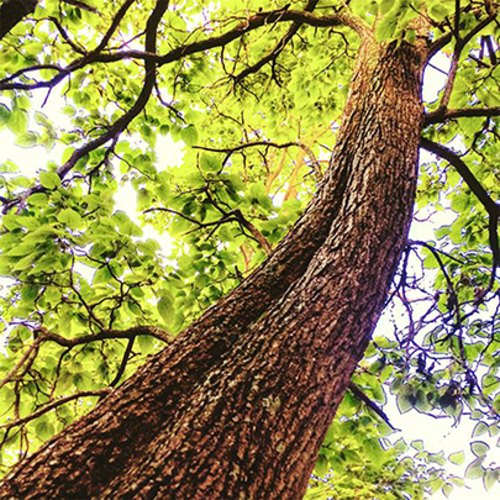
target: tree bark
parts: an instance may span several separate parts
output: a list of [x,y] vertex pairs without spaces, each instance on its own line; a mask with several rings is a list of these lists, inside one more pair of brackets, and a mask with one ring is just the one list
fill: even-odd
[[37,4],[39,0],[4,0],[0,5],[0,40],[7,34],[26,16],[34,12]]
[[330,166],[317,193],[306,212],[266,262],[238,288],[212,308],[115,391],[105,398],[94,411],[67,428],[11,473],[0,488],[0,499],[33,499],[52,498],[138,499],[153,498],[186,499],[300,499],[303,495],[320,446],[376,324],[407,237],[415,194],[420,132],[423,115],[420,93],[424,55],[421,47],[405,43],[377,44],[368,33],[362,43],[347,103]]

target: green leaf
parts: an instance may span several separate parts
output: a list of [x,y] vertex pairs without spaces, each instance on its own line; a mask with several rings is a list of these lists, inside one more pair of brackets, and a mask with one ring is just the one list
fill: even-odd
[[22,242],[22,243],[13,247],[12,249],[5,253],[6,256],[13,257],[21,257],[32,254],[35,248],[34,244],[30,242]]
[[473,454],[477,457],[482,457],[487,454],[490,448],[488,444],[481,441],[476,441],[470,444]]
[[37,296],[39,291],[39,287],[37,286],[31,285],[27,285],[22,288],[21,292],[21,296],[24,301],[29,302],[33,302]]
[[35,206],[40,206],[42,207],[46,205],[48,201],[48,197],[46,194],[42,193],[36,193],[29,196],[27,202]]
[[[413,44],[415,43],[416,39],[416,31],[413,29],[408,29],[405,34],[405,39],[408,43]],[[451,485],[444,485],[446,486],[450,486],[452,490],[453,486]]]
[[27,128],[28,124],[28,113],[23,110],[16,109],[11,113],[7,123],[10,130],[15,134],[19,135],[25,132]]
[[138,337],[138,343],[141,350],[144,354],[149,354],[154,351],[154,337],[147,335],[141,335],[139,336]]
[[368,439],[363,442],[363,450],[366,454],[375,464],[379,465],[383,463],[385,459],[385,457],[381,447],[378,439]]
[[157,306],[158,311],[160,315],[167,324],[171,322],[174,318],[175,311],[171,302],[168,298],[164,297],[158,301]]
[[389,40],[395,33],[397,28],[398,22],[397,16],[388,15],[384,17],[377,25],[375,32],[377,41],[381,42]]
[[416,406],[416,398],[413,391],[412,387],[405,385],[397,395],[397,404],[400,412],[404,414]]
[[60,185],[61,181],[61,180],[58,175],[54,172],[42,171],[39,176],[41,185],[45,188],[49,190],[52,190],[56,188]]
[[314,473],[320,477],[322,477],[326,475],[329,469],[328,463],[328,459],[323,455],[319,455],[314,469]]
[[38,141],[38,135],[32,132],[27,132],[21,135],[20,135],[16,138],[15,143],[17,146],[24,147],[32,147],[36,145]]
[[434,5],[431,8],[429,13],[433,19],[438,20],[444,19],[449,13],[452,13],[440,2],[439,2]]
[[206,173],[215,173],[221,169],[221,162],[216,156],[205,153],[200,154],[200,168]]
[[453,197],[451,201],[451,208],[458,213],[461,213],[465,211],[469,207],[470,201],[470,197],[463,193],[462,193]]
[[77,212],[72,209],[68,208],[61,211],[58,215],[58,219],[61,223],[66,224],[69,228],[74,230],[79,229],[82,225],[83,221],[81,217]]
[[500,477],[500,468],[495,468],[497,469],[488,469],[485,474],[483,478],[483,483],[486,490],[488,491],[499,481]]
[[454,486],[453,485],[449,483],[445,483],[442,487],[443,494],[447,497],[445,498],[450,498],[450,494],[451,495],[454,488]]
[[500,394],[499,394],[494,398],[493,402],[492,407],[495,412],[500,413]]
[[485,470],[482,466],[485,457],[484,455],[477,458],[467,466],[465,474],[465,477],[469,479],[475,479],[484,477]]
[[20,271],[25,270],[31,266],[37,259],[38,258],[38,254],[34,253],[32,253],[21,259],[14,265],[12,269],[15,271]]
[[92,379],[88,373],[82,372],[74,374],[73,379],[73,384],[80,390],[88,390],[92,388]]
[[464,463],[465,459],[465,454],[463,451],[459,452],[458,452],[450,454],[448,458],[450,462],[456,465],[461,465]]
[[419,451],[422,451],[424,448],[424,444],[423,440],[413,440],[410,444],[410,446]]
[[397,0],[380,0],[379,5],[379,11],[381,15],[385,15],[386,14],[394,7],[397,2]]
[[186,145],[190,147],[196,144],[198,140],[198,133],[195,126],[193,125],[189,125],[189,126],[181,130],[180,135],[181,139],[185,142]]
[[472,431],[472,436],[479,436],[488,432],[489,428],[489,426],[483,422],[479,421],[474,428],[473,433]]
[[40,421],[42,422],[37,423],[35,430],[36,433],[39,438],[45,441],[46,440],[51,437],[54,433],[54,427],[51,423],[44,421]]
[[93,279],[93,281],[94,285],[103,284],[105,284],[113,281],[113,277],[108,267],[107,266],[103,266],[95,272]]

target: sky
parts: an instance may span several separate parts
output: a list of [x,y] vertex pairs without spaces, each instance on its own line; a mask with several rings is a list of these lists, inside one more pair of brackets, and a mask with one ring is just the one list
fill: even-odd
[[[394,400],[390,400],[385,410],[392,424],[402,432],[396,438],[403,436],[408,443],[413,439],[424,439],[426,450],[435,453],[443,450],[446,455],[463,450],[468,453],[465,464],[451,471],[459,476],[463,475],[465,466],[474,458],[469,449],[470,436],[475,423],[462,421],[458,427],[452,427],[452,419],[435,420],[413,412],[400,415]],[[36,176],[39,170],[45,168],[47,160],[58,161],[62,154],[62,148],[46,151],[43,147],[21,148],[14,145],[14,137],[9,131],[1,131],[0,136],[0,146],[2,150],[2,160],[9,159],[22,166],[24,174]],[[448,500],[490,500],[500,497],[500,488],[498,484],[489,492],[485,491],[480,480],[469,481],[471,489],[455,489]],[[159,136],[157,143],[158,164],[176,165],[180,163],[183,154],[181,143],[175,143],[169,136]],[[445,82],[445,74],[429,66],[424,79],[423,96],[425,101],[433,101]],[[142,223],[137,219],[136,202],[136,193],[130,185],[120,190],[116,199],[116,209],[126,211],[131,219],[142,227]],[[409,238],[427,241],[433,238],[433,228],[448,221],[441,218],[440,220],[432,219],[425,223],[413,224]],[[165,234],[161,235],[150,226],[143,226],[144,238],[155,238],[162,244],[166,255],[170,254],[168,250],[169,242]],[[62,121],[66,118],[60,114],[61,100],[54,92],[43,111],[51,116],[60,115]],[[443,55],[439,55],[432,60],[435,66],[446,72],[449,66],[448,59]],[[496,447],[488,456],[500,466],[500,448]],[[42,102],[44,95],[35,94],[35,101]],[[444,496],[436,493],[432,498],[438,500],[444,500]],[[421,159],[425,161],[429,156],[424,153]]]

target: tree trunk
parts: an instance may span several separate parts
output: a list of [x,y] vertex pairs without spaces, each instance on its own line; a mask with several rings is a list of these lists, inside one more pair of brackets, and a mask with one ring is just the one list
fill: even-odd
[[378,45],[368,34],[363,41],[330,167],[316,196],[299,221],[266,262],[238,288],[211,309],[114,392],[107,396],[95,410],[63,431],[8,476],[0,489],[0,499],[70,498],[121,499],[159,498],[178,499],[300,499],[303,495],[320,446],[380,314],[408,233],[415,191],[422,110],[420,95],[423,51],[405,42]]
[[34,12],[37,4],[39,0],[6,0],[1,2],[0,7],[0,40],[8,33],[26,16]]

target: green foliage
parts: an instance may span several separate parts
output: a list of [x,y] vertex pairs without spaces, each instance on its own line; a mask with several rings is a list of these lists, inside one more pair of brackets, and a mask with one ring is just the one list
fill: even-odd
[[[166,336],[140,331],[129,355],[125,333],[140,325],[152,325],[174,336],[239,283],[261,263],[299,217],[314,193],[334,142],[360,41],[344,26],[318,29],[303,25],[274,62],[240,80],[239,75],[275,47],[289,28],[285,23],[269,24],[224,46],[185,56],[158,68],[155,90],[139,114],[104,144],[80,156],[67,176],[58,169],[78,150],[106,133],[136,102],[144,88],[143,61],[128,57],[112,63],[95,60],[49,84],[59,71],[97,45],[120,7],[101,0],[88,2],[97,12],[50,0],[40,2],[34,15],[0,41],[0,131],[14,135],[17,146],[33,149],[33,166],[40,170],[34,179],[26,174],[27,166],[7,160],[0,164],[0,189],[6,202],[28,194],[3,216],[0,238],[1,311],[5,352],[0,352],[0,465],[2,472],[94,406],[103,392],[132,374],[148,355],[162,349]],[[401,413],[419,412],[458,422],[466,416],[477,422],[469,455],[429,453],[424,442],[396,440],[388,424],[371,408],[348,392],[323,444],[306,499],[421,499],[440,489],[447,495],[464,481],[444,471],[446,465],[466,465],[465,477],[481,479],[488,490],[498,481],[500,470],[489,458],[493,439],[497,439],[500,407],[498,283],[489,284],[493,258],[486,210],[452,167],[436,159],[421,165],[417,205],[419,213],[434,214],[435,237],[427,236],[429,247],[411,247],[392,291],[393,301],[386,314],[406,308],[408,319],[391,321],[392,329],[381,326],[354,378],[359,389],[379,407],[394,397]],[[417,43],[415,25],[426,8],[429,37],[434,40],[451,29],[456,3],[450,0],[319,1],[317,15],[348,8],[367,22],[380,44]],[[207,6],[188,0],[166,12],[160,27],[157,48],[159,54],[227,32],[250,14],[285,7],[288,1],[225,1]],[[425,128],[425,137],[459,148],[472,172],[494,201],[500,197],[498,117],[460,118]],[[472,38],[461,57],[449,108],[498,106],[499,66],[479,35]],[[111,38],[110,47],[143,48],[145,15],[155,4],[150,0],[132,5]],[[457,36],[464,36],[485,18],[481,1],[475,10],[461,12]],[[3,88],[14,74],[35,64],[39,69],[14,78],[18,88]],[[55,159],[42,166],[35,156],[43,147]],[[492,22],[480,34],[498,36],[498,27]],[[425,105],[428,112],[440,109],[440,99]],[[292,2],[291,9],[303,9],[303,2]],[[450,56],[454,42],[442,48]]]

